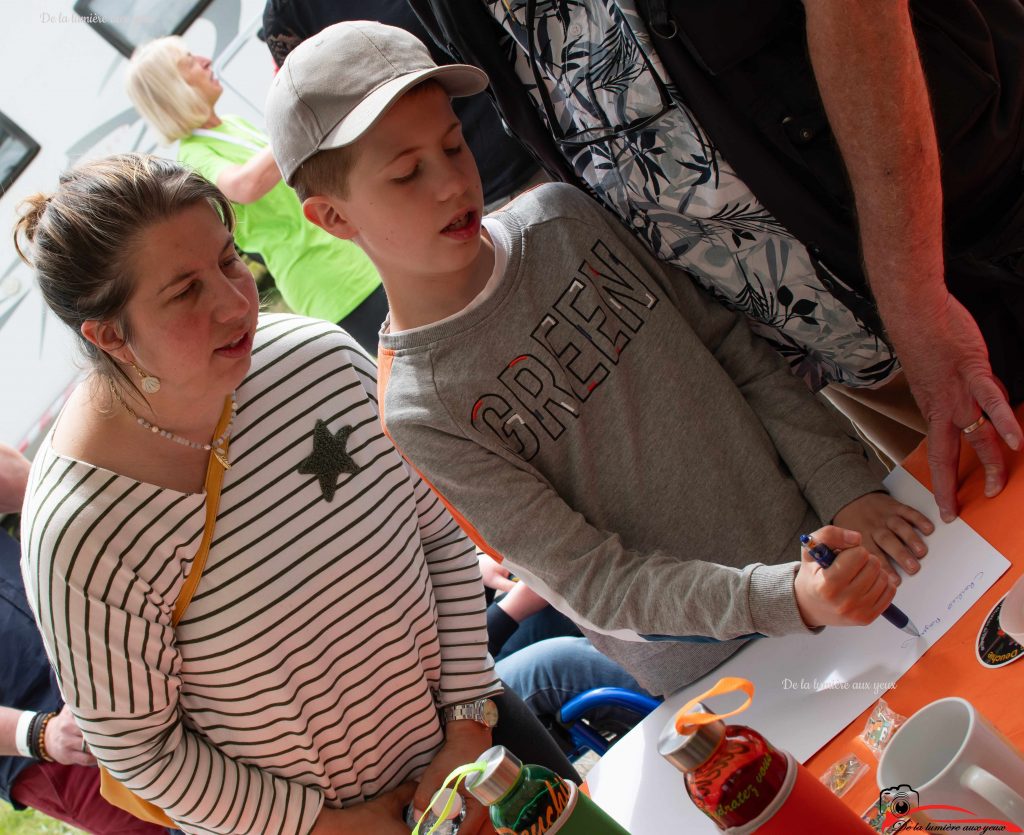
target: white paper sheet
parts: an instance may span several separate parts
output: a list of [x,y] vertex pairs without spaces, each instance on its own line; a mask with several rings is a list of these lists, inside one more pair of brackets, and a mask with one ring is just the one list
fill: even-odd
[[[610,750],[587,776],[592,797],[633,835],[665,835],[670,832],[715,833],[720,831],[688,800],[680,773],[657,755],[657,740],[666,723],[683,704],[710,688],[722,676],[739,676],[751,680],[757,688],[752,706],[733,721],[753,727],[804,762],[890,688],[938,640],[1009,567],[1009,562],[959,518],[949,525],[940,522],[932,494],[901,467],[885,479],[892,496],[920,510],[936,523],[936,530],[927,540],[929,551],[917,576],[904,578],[894,602],[906,612],[922,633],[921,639],[912,638],[881,618],[868,627],[830,628],[817,635],[755,640],[700,681],[674,695]],[[731,707],[739,703],[739,697],[726,697],[715,704]]]

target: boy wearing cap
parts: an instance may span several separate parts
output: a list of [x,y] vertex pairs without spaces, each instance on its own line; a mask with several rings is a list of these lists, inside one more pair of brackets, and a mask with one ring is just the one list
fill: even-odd
[[[360,244],[379,269],[389,299],[390,319],[381,335],[379,405],[384,428],[484,551],[506,561],[527,583],[581,625],[596,645],[653,693],[671,693],[720,663],[753,635],[782,635],[830,624],[869,623],[889,604],[895,591],[895,572],[857,543],[885,550],[912,572],[925,549],[913,526],[930,532],[928,519],[887,497],[860,450],[766,345],[754,339],[741,319],[708,299],[685,274],[674,274],[588,196],[564,184],[543,185],[484,219],[480,183],[448,99],[483,89],[487,78],[472,66],[434,66],[422,44],[400,30],[364,22],[332,26],[291,53],[270,91],[266,114],[276,158],[286,181],[297,189],[308,218],[332,233]],[[828,529],[818,538],[849,551],[825,574],[809,558],[790,560],[798,534],[832,521],[857,533]],[[704,641],[662,640],[695,635]]]

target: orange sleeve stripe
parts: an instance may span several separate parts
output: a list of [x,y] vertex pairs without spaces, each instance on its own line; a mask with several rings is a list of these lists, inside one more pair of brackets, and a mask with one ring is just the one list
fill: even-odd
[[386,390],[389,382],[394,358],[393,350],[381,349],[378,356],[378,406],[382,430],[403,458],[444,505],[460,527],[479,549],[497,561],[502,563],[503,557],[489,545],[479,532],[452,504],[415,465],[396,443],[388,430],[385,417]]

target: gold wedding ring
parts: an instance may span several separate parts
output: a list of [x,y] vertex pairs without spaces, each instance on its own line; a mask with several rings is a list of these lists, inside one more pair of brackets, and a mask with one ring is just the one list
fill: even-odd
[[981,428],[987,421],[983,413],[977,420],[961,430],[964,435],[969,435]]

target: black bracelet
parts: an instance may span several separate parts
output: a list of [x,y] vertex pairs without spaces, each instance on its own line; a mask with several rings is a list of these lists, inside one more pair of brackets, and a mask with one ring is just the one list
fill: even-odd
[[27,733],[27,744],[33,758],[37,760],[42,759],[38,746],[38,731],[45,713],[37,712],[30,721]]
[[47,723],[58,714],[54,712],[37,712],[30,722],[27,734],[27,744],[33,758],[42,761],[53,761],[46,751],[43,737]]

